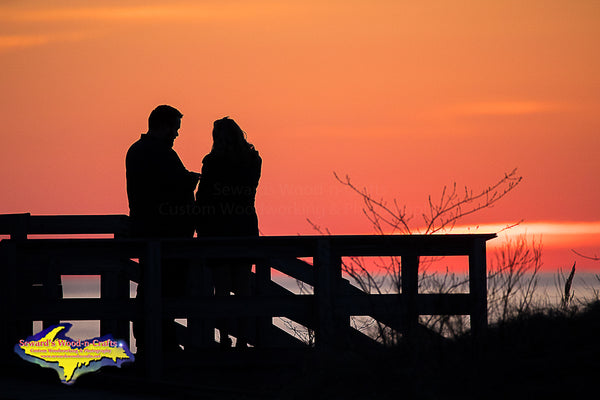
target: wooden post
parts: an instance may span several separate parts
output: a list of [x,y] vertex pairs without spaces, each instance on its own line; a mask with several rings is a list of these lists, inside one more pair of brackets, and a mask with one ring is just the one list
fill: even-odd
[[[122,259],[119,263],[119,271],[114,277],[110,277],[108,282],[109,287],[114,287],[114,292],[109,290],[108,296],[113,296],[120,300],[129,302],[130,296],[130,289],[131,281],[135,279],[131,276],[129,268],[133,261],[129,259]],[[115,324],[108,333],[114,336],[113,338],[126,341],[130,349],[132,345],[132,321],[127,320],[115,320],[111,323]],[[114,228],[113,239],[121,239],[130,237],[130,223],[127,216],[120,216],[118,225]],[[102,289],[106,285],[103,281],[104,273],[101,278],[101,296],[102,298],[106,295],[102,291]],[[100,325],[101,335],[103,335],[103,322],[100,320]],[[139,278],[137,283],[139,284]]]
[[[271,267],[264,260],[260,260],[255,264],[256,268],[256,296],[264,296],[268,294],[271,281]],[[261,347],[267,347],[271,340],[272,318],[270,317],[256,317],[256,346]]]
[[24,214],[16,214],[10,215],[11,221],[11,226],[10,239],[21,240],[25,240],[27,239],[29,220],[30,216],[29,212]]
[[161,243],[158,241],[149,241],[147,247],[147,254],[145,266],[145,270],[143,274],[144,296],[144,305],[145,347],[144,351],[146,355],[146,372],[149,379],[158,379],[162,373],[162,301],[161,278]]
[[[187,288],[188,300],[198,302],[205,298],[213,296],[213,289],[210,275],[206,263],[206,259],[198,261],[190,261],[189,276]],[[196,350],[202,347],[210,347],[215,345],[214,333],[215,325],[214,319],[204,318],[191,318],[187,317],[187,331],[188,333],[185,344],[185,351]]]
[[471,252],[469,255],[469,282],[471,302],[471,312],[470,317],[472,334],[475,341],[480,345],[482,345],[487,327],[487,279],[486,256],[486,244],[484,240],[474,240]]
[[403,321],[401,321],[403,328],[402,335],[409,338],[414,334],[418,321],[417,297],[418,293],[418,279],[419,255],[415,253],[409,253],[401,256],[401,278],[402,286],[403,312]]
[[[42,295],[44,300],[56,301],[62,299],[63,293],[61,275],[57,268],[57,261],[52,259],[41,273],[43,281]],[[60,321],[59,319],[44,319],[42,322],[42,328],[45,329],[51,326],[57,325]]]
[[[104,272],[101,276],[101,298],[106,299],[126,301],[129,299],[129,279],[127,275],[118,264],[114,266],[119,269]],[[110,334],[115,339],[124,340],[131,345],[130,340],[130,324],[129,320],[104,319],[100,321],[100,332],[101,336]]]
[[317,309],[317,331],[315,332],[317,348],[326,349],[340,343],[341,338],[343,341],[344,332],[340,331],[340,322],[341,318],[335,313],[335,298],[338,293],[338,287],[341,280],[341,259],[339,256],[332,254],[330,239],[326,238],[318,238],[317,244],[316,255],[314,259],[317,274],[316,278],[315,293]]
[[[15,240],[27,240],[30,213],[23,214],[16,214],[10,215],[10,233],[11,245],[9,245],[9,268],[12,269],[9,273],[14,274],[14,285],[8,290],[15,291],[15,295],[13,305],[18,304],[26,309],[33,306],[35,301],[33,294],[33,282],[30,275],[25,272],[22,268],[18,269],[17,256],[17,248]],[[33,334],[33,321],[29,318],[25,320],[21,319],[16,320],[15,324],[17,336],[23,336],[25,338]]]
[[[200,276],[201,280],[200,285],[200,295],[204,298],[214,298],[214,285],[212,276],[207,264],[206,258],[201,261],[200,272]],[[202,328],[201,345],[211,347],[217,344],[215,337],[216,320],[213,318],[204,318]]]
[[[3,360],[9,360],[10,353],[12,353],[13,346],[17,343],[19,339],[26,339],[26,337],[18,337],[23,333],[20,329],[16,315],[18,308],[22,306],[17,299],[17,254],[16,243],[11,240],[4,240],[0,242],[0,273],[2,277],[0,280],[1,293],[0,291],[0,317],[2,321],[0,333],[0,355]],[[29,326],[33,327],[30,321]]]

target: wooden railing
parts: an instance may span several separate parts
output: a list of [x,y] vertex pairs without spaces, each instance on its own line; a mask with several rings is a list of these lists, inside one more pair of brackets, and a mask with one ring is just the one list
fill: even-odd
[[[419,315],[453,314],[470,316],[473,337],[480,338],[487,326],[486,243],[494,234],[445,235],[275,236],[258,237],[144,240],[123,238],[128,217],[121,215],[85,216],[36,216],[20,215],[0,215],[0,234],[11,237],[0,242],[1,294],[2,348],[11,350],[17,340],[32,334],[32,321],[43,321],[45,326],[63,320],[100,320],[101,333],[129,339],[130,321],[143,317],[146,332],[145,347],[147,373],[152,377],[160,376],[163,364],[161,318],[188,318],[185,342],[185,350],[215,345],[215,320],[226,317],[250,317],[256,322],[247,340],[257,347],[287,346],[300,347],[306,345],[272,323],[273,317],[285,317],[315,331],[316,348],[330,348],[338,346],[366,346],[376,342],[350,326],[350,316],[370,316],[408,337],[417,332]],[[353,286],[342,275],[342,256],[399,256],[401,260],[402,291],[394,294],[368,294]],[[469,265],[469,294],[418,294],[418,272],[420,256],[468,255]],[[251,258],[256,265],[253,277],[254,295],[248,296],[213,297],[210,275],[205,265],[207,259],[232,259]],[[163,262],[174,258],[185,259],[190,264],[184,298],[161,298],[161,270]],[[68,274],[101,275],[101,299],[63,299],[59,276]],[[314,295],[297,295],[275,283],[270,275],[274,269],[314,287]],[[114,238],[29,239],[30,234],[113,234]],[[137,259],[145,259],[141,283],[145,291],[143,303],[129,296],[129,282],[141,279]],[[299,259],[312,258],[312,264]]]

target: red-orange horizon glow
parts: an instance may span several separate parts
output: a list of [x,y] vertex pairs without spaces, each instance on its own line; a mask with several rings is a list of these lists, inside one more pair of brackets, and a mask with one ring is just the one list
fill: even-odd
[[[359,187],[367,186],[376,197],[397,200],[418,216],[425,209],[428,195],[438,196],[443,186],[456,182],[479,191],[516,167],[524,179],[516,190],[496,205],[460,222],[471,227],[521,220],[541,230],[547,268],[569,267],[575,259],[582,268],[600,271],[600,263],[577,257],[570,249],[593,255],[600,253],[598,235],[585,230],[599,224],[600,74],[600,3],[575,1],[433,1],[408,3],[389,0],[361,1],[140,1],[34,1],[0,4],[1,120],[0,213],[29,212],[33,214],[92,214],[127,213],[124,160],[128,146],[146,131],[147,114],[158,104],[171,104],[183,112],[182,130],[174,146],[188,169],[200,171],[202,158],[210,149],[212,120],[228,115],[237,120],[261,154],[264,163],[257,201],[262,234],[315,234],[306,217],[337,234],[372,233],[360,199],[337,182],[332,174],[349,175]],[[581,234],[568,233],[581,227]]]

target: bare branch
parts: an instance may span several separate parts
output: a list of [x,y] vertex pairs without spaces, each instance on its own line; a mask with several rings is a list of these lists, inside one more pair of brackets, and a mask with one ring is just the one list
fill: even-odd
[[588,256],[578,252],[573,249],[571,249],[572,252],[581,257],[587,259],[595,261],[600,261],[600,257],[595,255],[593,256]]
[[[505,175],[494,184],[479,192],[475,193],[466,187],[460,196],[455,182],[450,189],[444,186],[438,200],[434,202],[432,195],[428,196],[427,202],[428,208],[421,216],[423,223],[422,233],[429,234],[450,230],[456,225],[457,221],[480,210],[491,207],[509,193],[522,181],[522,177],[517,175],[517,170],[515,169]],[[410,234],[414,232],[420,232],[420,230],[411,226],[411,217],[407,216],[405,206],[400,206],[397,199],[393,200],[394,207],[390,208],[383,199],[375,199],[365,187],[361,189],[352,183],[350,177],[346,175],[344,179],[334,172],[336,180],[361,196],[364,204],[363,213],[372,224],[373,228],[378,234],[393,233]]]
[[[451,231],[461,219],[495,204],[518,186],[522,179],[515,169],[507,173],[492,185],[476,192],[467,187],[459,188],[455,182],[450,186],[444,186],[438,196],[428,196],[425,211],[419,213],[417,218],[407,212],[406,206],[395,198],[389,202],[375,196],[366,188],[355,185],[347,174],[344,178],[334,172],[334,176],[337,181],[359,195],[363,203],[363,212],[376,234],[411,234],[416,233],[431,234]],[[537,283],[537,274],[541,267],[541,244],[528,244],[524,238],[515,242],[508,243],[506,248],[498,256],[495,269],[490,270],[489,278],[493,283],[488,293],[493,300],[491,306],[499,308],[501,316],[505,317],[512,313],[530,309],[532,305],[533,293]],[[401,257],[381,257],[378,262],[360,257],[343,257],[341,270],[365,293],[400,293],[402,285]],[[434,262],[441,261],[441,257],[421,257],[420,268],[419,289],[441,293],[452,293],[464,289],[468,279],[448,272],[444,275],[428,274],[428,269]],[[467,327],[464,316],[430,316],[421,318],[421,322],[441,333],[453,335],[463,333]],[[369,321],[362,326],[372,330],[371,334],[384,343],[392,343],[399,338],[394,335],[394,330],[378,322]],[[330,231],[306,219],[318,233],[331,235]],[[505,226],[501,231],[509,229],[521,223],[521,221]]]

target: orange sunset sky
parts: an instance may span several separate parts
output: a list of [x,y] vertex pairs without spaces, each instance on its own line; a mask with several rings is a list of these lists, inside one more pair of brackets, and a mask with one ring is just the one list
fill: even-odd
[[314,234],[307,217],[338,234],[372,233],[368,221],[362,216],[360,199],[334,180],[333,170],[389,200],[396,198],[418,216],[430,195],[438,195],[447,183],[481,190],[515,167],[524,179],[516,190],[496,205],[462,222],[478,232],[488,232],[522,219],[524,223],[510,235],[525,232],[543,238],[546,268],[569,267],[575,259],[584,270],[600,271],[600,263],[576,257],[569,249],[600,256],[600,112],[600,2],[578,0],[500,1],[336,1],[11,1],[0,2],[0,118],[3,127],[0,136],[0,213],[65,214],[100,214],[127,213],[124,158],[128,147],[146,131],[148,113],[158,104],[171,104],[185,115],[175,148],[188,170],[201,171],[201,159],[210,149],[212,120],[228,115],[237,120],[263,157],[263,173],[256,201],[262,234]]

